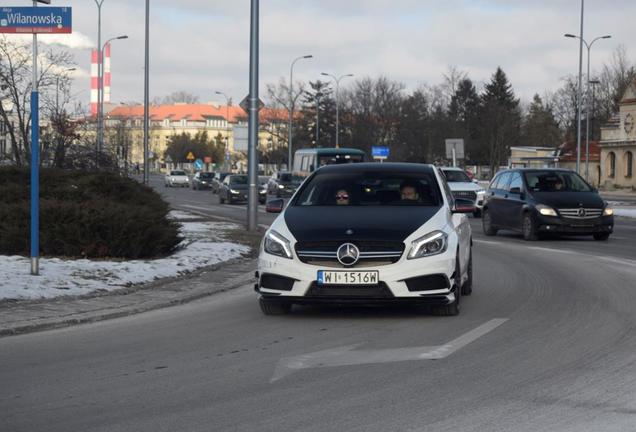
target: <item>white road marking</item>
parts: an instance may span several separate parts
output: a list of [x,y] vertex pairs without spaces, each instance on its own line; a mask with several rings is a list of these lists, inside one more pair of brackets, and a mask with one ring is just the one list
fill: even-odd
[[284,357],[278,362],[270,382],[270,384],[298,370],[316,367],[328,367],[386,363],[419,360],[434,360],[443,359],[495,329],[508,320],[507,318],[497,318],[489,321],[451,341],[441,346],[400,348],[394,349],[370,350],[356,350],[362,343],[324,350],[292,357]]

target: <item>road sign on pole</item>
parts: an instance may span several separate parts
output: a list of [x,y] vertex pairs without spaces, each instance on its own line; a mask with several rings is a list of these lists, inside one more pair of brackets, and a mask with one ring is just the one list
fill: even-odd
[[389,148],[390,147],[382,146],[372,146],[372,155],[373,159],[379,160],[381,163],[386,159],[387,159],[390,153]]
[[0,33],[34,33],[72,33],[72,7],[0,7]]
[[191,151],[187,154],[186,159],[189,159],[187,160],[192,161],[196,158],[195,157],[192,151]]
[[446,158],[453,160],[453,166],[457,165],[456,164],[456,159],[464,159],[464,139],[445,139],[446,154]]

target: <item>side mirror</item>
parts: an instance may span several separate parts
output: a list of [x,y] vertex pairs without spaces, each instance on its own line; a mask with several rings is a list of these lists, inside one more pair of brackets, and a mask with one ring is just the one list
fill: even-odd
[[519,187],[514,187],[510,189],[510,193],[519,194],[523,193],[521,192],[521,188]]
[[476,210],[476,206],[472,200],[457,198],[455,200],[455,204],[452,210],[452,213],[474,213]]
[[273,200],[269,200],[266,204],[266,212],[269,213],[281,213],[283,209],[285,204],[283,199],[271,199]]

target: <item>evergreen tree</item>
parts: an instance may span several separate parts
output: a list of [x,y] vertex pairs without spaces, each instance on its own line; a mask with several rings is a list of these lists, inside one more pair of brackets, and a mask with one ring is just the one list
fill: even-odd
[[407,97],[403,102],[401,112],[400,124],[397,131],[396,141],[392,147],[390,156],[392,160],[400,161],[425,163],[429,161],[430,157],[430,145],[428,133],[428,126],[430,122],[428,101],[424,93],[417,89],[413,94]]
[[465,145],[466,160],[474,163],[478,161],[477,155],[479,154],[478,132],[480,100],[475,87],[470,79],[464,78],[459,83],[456,90],[451,99],[449,107],[449,116],[452,123],[453,138],[463,138]]
[[539,95],[535,93],[528,114],[524,120],[521,131],[521,143],[526,146],[534,146],[557,147],[561,142],[563,138],[554,114],[550,105],[545,105]]
[[485,86],[485,90],[481,97],[481,107],[480,138],[481,142],[479,158],[483,160],[487,160],[493,172],[508,159],[511,146],[518,145],[520,133],[521,115],[519,105],[519,100],[515,96],[513,89],[502,69],[498,67],[490,82]]
[[[333,97],[333,92],[329,83],[318,80],[314,82],[309,82],[310,89],[305,92],[301,104],[301,118],[298,120],[294,137],[294,148],[317,147],[333,147],[335,144],[335,116],[336,112],[335,101]],[[318,121],[318,131],[316,128],[316,121]]]

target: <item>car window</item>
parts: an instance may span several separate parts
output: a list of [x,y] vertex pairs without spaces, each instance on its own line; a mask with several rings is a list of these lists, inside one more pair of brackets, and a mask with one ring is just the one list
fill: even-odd
[[511,172],[505,172],[501,174],[496,186],[495,189],[503,190],[507,190],[507,186],[509,182],[511,176]]
[[589,192],[594,191],[576,172],[564,171],[538,170],[536,171],[526,171],[524,175],[530,191],[539,192]]
[[458,182],[471,182],[470,178],[468,176],[464,171],[456,170],[442,170],[447,182],[451,183]]
[[172,170],[171,173],[171,175],[176,176],[184,176],[187,174],[183,171],[177,170]]
[[[399,206],[406,205],[438,207],[442,205],[441,191],[434,173],[430,172],[413,173],[393,172],[350,172],[346,173],[335,173],[319,174],[315,176],[304,186],[292,205],[305,206],[324,206],[339,205],[338,200],[346,196],[346,205],[359,206]],[[406,199],[402,193],[407,187],[412,189],[412,198]]]
[[523,189],[523,184],[521,175],[519,172],[515,172],[512,176],[509,187],[506,189],[510,191],[514,188],[518,188],[521,192]]
[[447,179],[442,176],[441,175],[442,188],[446,196],[446,198],[449,204],[450,208],[454,208],[454,198],[452,192],[449,187]]
[[234,176],[229,176],[228,178],[230,183],[236,185],[246,185],[248,182],[248,176],[246,175],[236,175]]
[[199,173],[199,177],[203,179],[211,179],[213,177],[214,173],[208,172],[201,172],[203,173]]

